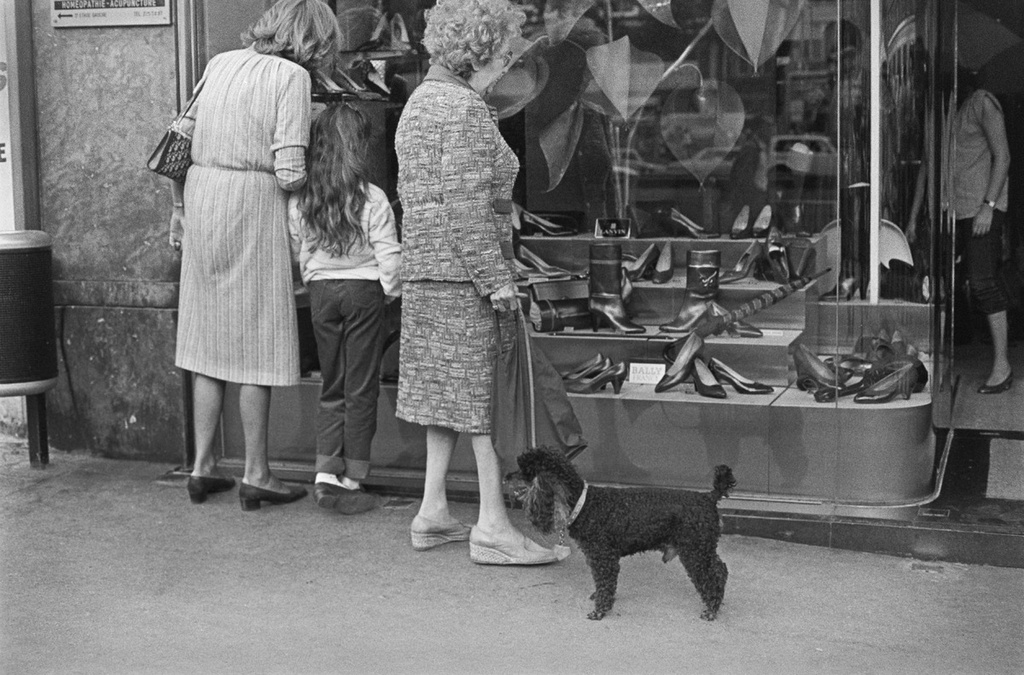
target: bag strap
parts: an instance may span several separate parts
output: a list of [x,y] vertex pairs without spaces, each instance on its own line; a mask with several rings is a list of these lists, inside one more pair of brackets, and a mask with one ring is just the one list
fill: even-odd
[[[527,365],[527,383],[528,387],[527,398],[527,403],[529,422],[529,439],[530,447],[537,447],[537,434],[535,388],[534,372],[532,351],[533,347],[526,328],[526,318],[523,313],[522,307],[518,306],[515,311],[516,333],[516,343],[522,349]],[[495,312],[495,320],[498,336],[498,346],[500,350],[502,341],[501,320],[498,312]]]
[[534,373],[532,349],[532,342],[527,331],[526,319],[523,313],[521,305],[518,305],[516,309],[517,333],[525,352],[528,366],[527,370],[528,376],[528,399],[530,448],[537,448],[536,403],[535,399],[536,393],[534,378]]
[[195,86],[192,94],[185,106],[175,120],[179,122],[189,116],[189,114],[192,110],[205,83],[206,75],[204,75]]

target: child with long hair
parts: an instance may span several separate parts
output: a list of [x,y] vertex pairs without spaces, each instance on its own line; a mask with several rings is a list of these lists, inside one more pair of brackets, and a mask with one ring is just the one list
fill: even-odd
[[371,130],[370,120],[357,109],[345,103],[328,107],[312,125],[307,155],[308,179],[303,189],[293,195],[289,203],[289,227],[302,278],[309,291],[312,320],[323,380],[317,416],[317,448],[314,499],[319,506],[346,514],[368,511],[379,505],[379,498],[362,490],[361,482],[369,473],[371,444],[376,428],[383,313],[385,304],[401,294],[400,269],[401,251],[396,232],[394,214],[384,191],[368,180],[367,155]]

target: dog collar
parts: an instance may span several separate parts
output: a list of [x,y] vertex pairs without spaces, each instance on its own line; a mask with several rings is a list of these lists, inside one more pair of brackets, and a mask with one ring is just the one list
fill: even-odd
[[566,522],[566,527],[570,526],[578,516],[582,509],[586,500],[589,484],[584,480],[584,487],[571,513]]

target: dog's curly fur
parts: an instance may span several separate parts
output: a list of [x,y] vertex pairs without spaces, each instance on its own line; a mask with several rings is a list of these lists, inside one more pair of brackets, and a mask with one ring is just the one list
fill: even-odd
[[[663,562],[668,562],[677,555],[704,603],[703,619],[714,620],[722,603],[728,573],[726,564],[718,557],[717,548],[721,527],[717,504],[735,484],[731,469],[723,464],[715,468],[713,489],[705,493],[666,489],[589,487],[584,507],[566,530],[585,556],[595,582],[594,608],[587,618],[599,620],[609,612],[614,602],[621,557],[647,551],[661,550]],[[512,483],[520,482],[524,507],[532,524],[542,532],[549,533],[563,525],[584,488],[584,482],[568,459],[556,450],[540,448],[524,452],[517,459],[519,471],[508,476]]]

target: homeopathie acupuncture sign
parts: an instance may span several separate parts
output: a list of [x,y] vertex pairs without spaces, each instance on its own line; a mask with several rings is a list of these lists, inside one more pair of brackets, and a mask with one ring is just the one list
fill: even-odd
[[51,25],[57,28],[143,25],[167,25],[171,23],[169,0],[52,0],[51,13]]

